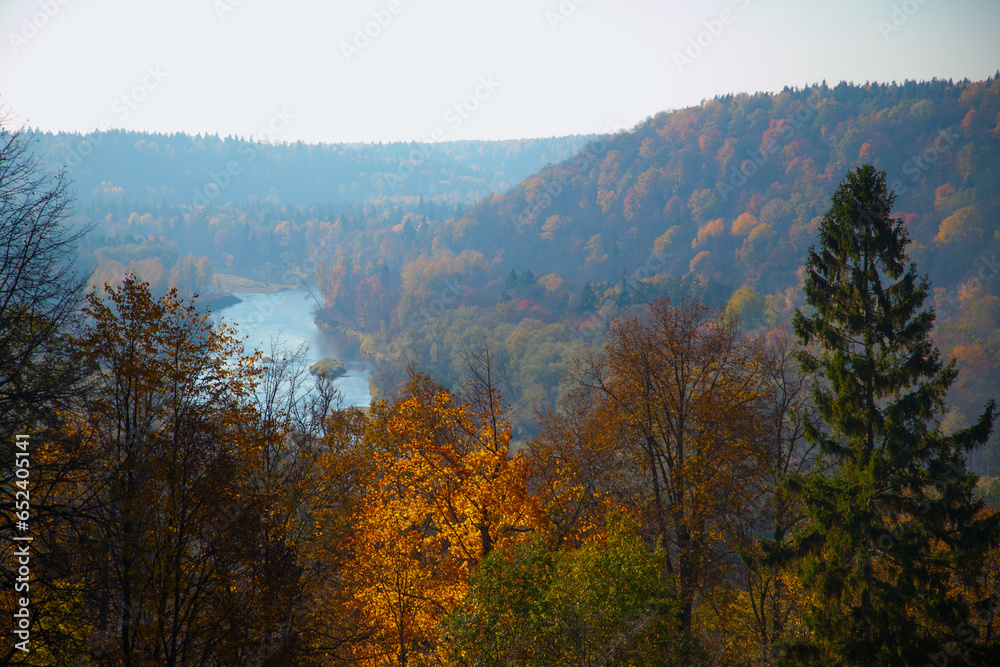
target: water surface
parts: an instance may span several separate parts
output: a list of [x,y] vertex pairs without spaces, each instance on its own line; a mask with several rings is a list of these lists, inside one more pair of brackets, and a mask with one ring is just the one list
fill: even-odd
[[306,357],[308,366],[325,357],[335,358],[344,364],[347,374],[337,379],[336,383],[348,405],[368,406],[371,400],[369,385],[371,366],[362,353],[359,341],[347,335],[318,329],[311,315],[316,304],[316,293],[301,288],[276,292],[270,294],[234,293],[242,302],[213,312],[212,319],[216,322],[221,320],[238,328],[241,336],[248,336],[243,343],[247,350],[261,349],[267,357],[271,355],[271,340],[279,340],[280,346],[294,351],[304,344],[308,347]]

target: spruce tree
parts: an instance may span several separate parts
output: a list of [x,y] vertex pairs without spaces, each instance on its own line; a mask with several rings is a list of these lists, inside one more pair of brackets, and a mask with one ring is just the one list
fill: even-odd
[[800,495],[808,518],[792,544],[804,583],[817,600],[808,620],[813,638],[810,644],[789,647],[790,662],[831,665],[991,665],[999,659],[987,655],[980,613],[992,607],[982,584],[985,553],[998,540],[998,517],[987,517],[973,494],[976,477],[966,469],[965,455],[985,442],[993,427],[995,403],[991,401],[975,425],[947,436],[939,428],[946,392],[957,376],[953,360],[945,364],[930,338],[934,312],[923,307],[930,287],[907,257],[908,233],[902,221],[889,216],[896,195],[887,191],[885,173],[865,164],[849,172],[832,197],[832,205],[820,224],[820,247],[808,252],[804,290],[811,313],[795,313],[794,328],[803,345],[800,364],[818,379],[813,393],[821,423],[811,424],[806,435],[820,445],[820,463],[811,474],[790,483]]

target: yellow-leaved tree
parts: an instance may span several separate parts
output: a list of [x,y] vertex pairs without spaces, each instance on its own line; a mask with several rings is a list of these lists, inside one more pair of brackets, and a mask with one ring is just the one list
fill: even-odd
[[369,432],[377,468],[376,480],[357,516],[354,555],[348,577],[356,610],[360,612],[369,630],[368,640],[358,643],[354,658],[362,665],[419,665],[436,663],[443,653],[438,641],[438,622],[466,598],[469,574],[490,551],[535,530],[541,523],[536,501],[527,493],[528,467],[521,454],[510,456],[510,428],[505,417],[506,410],[487,370],[469,383],[470,395],[466,400],[433,383],[429,377],[413,372],[398,401],[376,407]]

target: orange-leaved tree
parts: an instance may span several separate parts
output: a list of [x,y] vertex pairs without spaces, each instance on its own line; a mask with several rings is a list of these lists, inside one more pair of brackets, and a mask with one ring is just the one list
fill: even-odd
[[532,490],[539,500],[545,517],[547,537],[551,545],[566,548],[577,548],[590,537],[604,533],[607,511],[635,507],[634,499],[643,494],[643,465],[628,446],[630,429],[627,423],[619,418],[615,406],[604,400],[600,391],[579,385],[570,390],[557,411],[544,416],[541,421],[539,434],[527,444],[528,455],[532,470]]
[[363,664],[429,664],[440,658],[437,623],[466,597],[469,574],[489,552],[539,527],[538,507],[527,491],[528,467],[521,454],[510,455],[510,430],[498,392],[490,383],[474,383],[471,400],[462,400],[420,373],[411,372],[409,383],[396,402],[376,408],[369,432],[378,469],[377,479],[358,515],[354,562],[349,575],[356,605],[371,628],[371,637],[360,645],[355,656]]

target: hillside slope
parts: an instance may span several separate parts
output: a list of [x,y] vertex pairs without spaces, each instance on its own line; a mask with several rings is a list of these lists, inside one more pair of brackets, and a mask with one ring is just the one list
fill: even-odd
[[736,285],[749,284],[766,293],[793,286],[806,249],[813,242],[817,217],[826,211],[832,190],[850,167],[867,161],[886,171],[897,196],[895,212],[906,219],[915,243],[911,255],[939,286],[953,286],[977,272],[976,256],[996,249],[1000,198],[1000,79],[981,82],[907,82],[901,85],[822,85],[775,94],[727,95],[688,109],[659,114],[629,131],[593,143],[571,159],[549,167],[518,185],[512,192],[480,202],[450,228],[449,245],[475,247],[488,257],[502,255],[502,268],[554,272],[581,280],[612,280],[658,256],[658,272],[716,277]]
[[[866,162],[885,170],[897,197],[893,213],[905,220],[912,238],[910,256],[932,281],[938,320],[936,335],[944,353],[956,357],[963,376],[950,398],[949,426],[964,423],[991,396],[1000,396],[1000,265],[1000,78],[983,81],[817,86],[775,94],[725,95],[696,107],[658,115],[625,132],[595,140],[570,160],[549,166],[505,194],[484,199],[453,220],[377,235],[383,254],[367,250],[360,237],[335,249],[328,273],[319,272],[329,305],[322,315],[351,329],[370,332],[369,348],[400,362],[383,366],[374,384],[385,394],[401,381],[400,365],[415,360],[445,382],[460,375],[462,360],[455,350],[486,336],[510,359],[514,399],[529,407],[544,408],[558,400],[552,385],[581,344],[597,343],[609,319],[657,296],[694,293],[713,303],[730,303],[751,327],[786,328],[794,308],[801,305],[800,268],[834,189],[851,167]],[[382,286],[391,284],[399,295],[389,317]],[[367,319],[356,314],[382,312]]]

